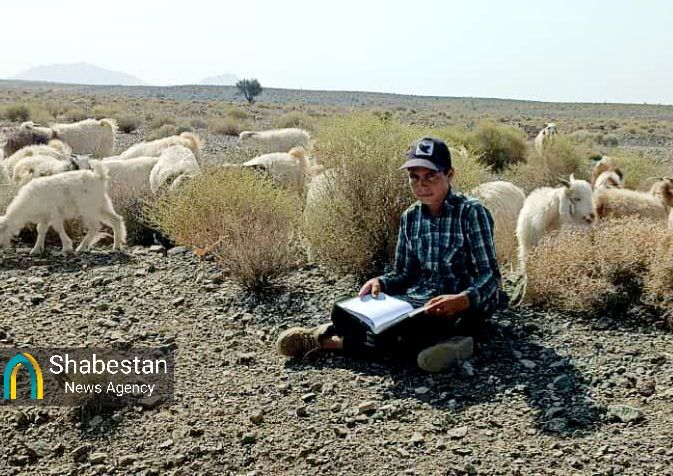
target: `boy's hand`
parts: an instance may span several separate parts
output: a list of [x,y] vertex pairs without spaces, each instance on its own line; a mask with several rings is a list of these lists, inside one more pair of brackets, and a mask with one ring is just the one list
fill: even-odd
[[425,305],[427,308],[425,313],[432,316],[446,317],[467,310],[470,305],[469,299],[466,294],[460,293],[462,294],[451,294],[436,296],[429,300]]
[[380,282],[378,278],[373,278],[364,283],[359,292],[358,295],[361,298],[370,293],[372,294],[372,297],[377,298],[381,290],[381,286]]

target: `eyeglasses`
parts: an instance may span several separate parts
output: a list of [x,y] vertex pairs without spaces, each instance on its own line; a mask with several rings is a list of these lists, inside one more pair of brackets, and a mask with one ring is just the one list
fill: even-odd
[[422,177],[414,173],[409,174],[409,181],[411,185],[415,186],[420,184],[429,185],[434,185],[440,182],[441,176],[440,172],[431,172]]

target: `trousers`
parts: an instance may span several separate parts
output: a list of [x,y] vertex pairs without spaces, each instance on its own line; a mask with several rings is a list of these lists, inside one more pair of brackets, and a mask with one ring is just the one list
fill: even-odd
[[[332,306],[331,317],[332,324],[326,336],[335,335],[343,338],[343,354],[365,358],[390,357],[406,360],[415,359],[418,353],[423,349],[455,336],[471,336],[478,339],[484,335],[486,319],[490,316],[468,311],[448,317],[440,317],[421,314],[408,319],[397,324],[379,334],[373,334],[368,327],[335,304]],[[406,296],[393,296],[403,300],[410,301]],[[420,307],[423,303],[411,303],[416,307]]]

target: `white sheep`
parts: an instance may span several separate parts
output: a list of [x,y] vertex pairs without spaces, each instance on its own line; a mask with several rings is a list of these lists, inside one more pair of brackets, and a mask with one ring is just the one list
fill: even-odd
[[670,211],[673,206],[673,178],[661,178],[653,184],[649,192],[641,192],[628,189],[611,188],[596,190],[594,197],[594,208],[597,218],[616,217],[638,215],[668,221]]
[[[618,176],[616,183],[623,185],[623,173],[619,168],[611,157],[607,156],[603,156],[593,166],[591,174],[591,183],[592,187],[597,188],[596,184],[600,176],[606,172],[612,172]],[[614,182],[614,176],[606,175],[601,179],[604,186],[607,181],[607,183]],[[617,184],[612,186],[618,186]]]
[[114,238],[113,249],[119,249],[126,239],[126,229],[122,218],[115,211],[106,190],[107,186],[107,170],[101,162],[92,164],[92,170],[84,170],[64,173],[32,180],[21,189],[7,208],[6,214],[0,217],[0,245],[9,247],[11,238],[28,223],[37,223],[38,238],[31,252],[32,255],[43,253],[47,230],[51,225],[57,232],[61,240],[63,252],[68,253],[72,251],[72,241],[64,230],[64,220],[81,217],[87,233],[76,251],[88,250],[92,241],[97,237],[102,222],[113,228]]
[[89,154],[101,158],[111,156],[114,152],[115,143],[118,127],[116,121],[110,118],[102,119],[88,119],[70,124],[53,124],[48,127],[42,127],[30,122],[22,123],[19,129],[20,132],[32,129],[45,132],[52,130],[52,138],[57,138],[65,142],[71,147],[73,152],[77,154]]
[[534,141],[534,145],[536,150],[538,154],[542,155],[544,150],[557,134],[557,127],[555,123],[547,123],[545,127],[541,130],[539,132]]
[[[158,161],[151,171],[149,177],[150,189],[154,195],[166,184],[172,179],[171,190],[175,189],[185,180],[187,176],[192,177],[200,174],[200,168],[195,156],[191,150],[181,145],[177,145],[165,149],[161,154]],[[184,174],[186,177],[181,178]]]
[[278,152],[260,155],[242,164],[245,167],[253,167],[264,170],[271,175],[272,178],[285,187],[303,190],[309,173],[309,164],[305,150],[301,147],[294,147],[287,153]]
[[620,175],[620,171],[608,170],[609,171],[602,172],[596,179],[594,183],[594,190],[609,188],[623,188],[622,176]]
[[560,229],[563,224],[590,225],[594,220],[593,197],[591,185],[586,180],[576,180],[572,174],[569,181],[562,181],[563,186],[558,188],[542,187],[535,190],[526,198],[518,217],[516,228],[520,269],[525,275],[525,261],[529,249],[540,241],[547,232]]
[[[150,175],[152,170],[159,160],[159,157],[136,157],[129,159],[105,160],[101,161],[108,168],[110,195],[114,203],[119,204],[119,200],[143,196],[151,194],[150,181]],[[90,163],[96,163],[97,161],[91,159]]]
[[24,158],[14,166],[12,180],[16,186],[21,187],[34,178],[49,176],[70,171],[78,170],[81,168],[86,169],[89,167],[81,167],[78,161],[73,157],[68,160],[62,160],[49,156],[36,155]]
[[8,174],[11,178],[13,174],[14,167],[22,160],[27,157],[38,156],[48,156],[62,160],[66,160],[72,151],[68,145],[59,140],[55,139],[54,140],[50,140],[48,144],[26,146],[14,153],[3,161]]
[[308,132],[304,130],[296,128],[287,128],[283,129],[278,129],[259,131],[244,131],[239,134],[238,146],[247,148],[254,149],[261,153],[286,152],[295,147],[299,147],[308,148],[310,141],[310,136]]
[[178,145],[188,148],[192,151],[199,164],[202,164],[202,144],[199,138],[196,134],[189,132],[184,132],[177,136],[172,136],[163,138],[148,142],[142,142],[132,146],[118,156],[105,158],[105,160],[115,160],[120,159],[124,160],[139,157],[158,157],[166,149],[173,146]]
[[468,194],[477,197],[490,212],[494,220],[494,239],[498,261],[502,264],[506,262],[514,262],[516,255],[516,238],[515,234],[518,216],[523,206],[526,196],[523,190],[510,182],[504,181],[494,181],[481,184]]

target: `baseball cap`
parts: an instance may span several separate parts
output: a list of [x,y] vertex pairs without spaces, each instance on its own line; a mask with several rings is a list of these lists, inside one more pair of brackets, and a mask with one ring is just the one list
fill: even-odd
[[451,159],[450,152],[446,144],[442,140],[430,137],[424,137],[413,142],[405,155],[406,161],[399,169],[415,167],[422,167],[437,171],[441,170],[445,171],[451,169]]

